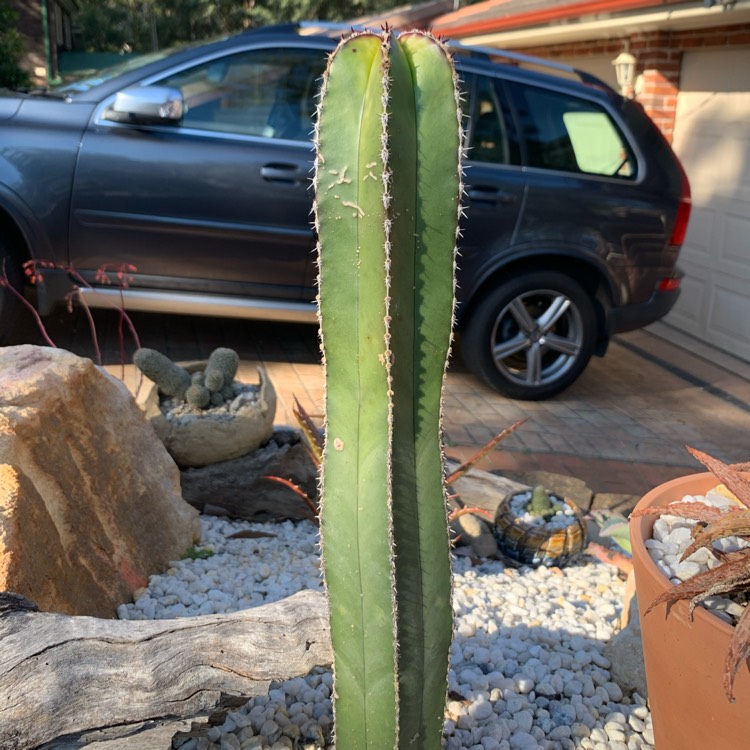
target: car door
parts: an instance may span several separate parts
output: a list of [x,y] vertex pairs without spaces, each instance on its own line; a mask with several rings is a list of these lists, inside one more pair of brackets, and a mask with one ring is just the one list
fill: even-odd
[[310,217],[313,150],[311,136],[315,97],[326,59],[323,50],[304,48],[247,50],[203,62],[146,83],[173,87],[182,91],[186,113],[177,125],[148,125],[107,121],[103,116],[107,103],[103,104],[82,140],[73,191],[70,239],[70,263],[79,270],[94,270],[105,264],[129,263],[136,267],[133,286],[298,299],[313,256],[314,241]]
[[461,74],[467,150],[465,164],[465,214],[461,229],[458,286],[459,300],[468,298],[482,281],[485,273],[497,267],[498,255],[512,247],[516,229],[523,206],[526,187],[526,177],[521,167],[520,147],[510,112],[496,78],[463,70]]

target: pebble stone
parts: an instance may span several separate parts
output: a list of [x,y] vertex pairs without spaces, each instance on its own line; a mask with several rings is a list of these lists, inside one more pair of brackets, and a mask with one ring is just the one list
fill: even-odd
[[[662,571],[673,583],[678,584],[700,573],[705,572],[721,563],[707,548],[700,549],[682,561],[683,553],[693,540],[692,534],[696,521],[664,513],[655,521],[651,539],[645,540],[644,544],[653,560]],[[731,597],[717,596],[707,597],[699,605],[731,624],[736,624],[745,609],[747,602],[740,596]],[[735,504],[731,499],[711,489],[706,495],[686,495],[681,499],[681,504],[700,503],[725,511]],[[727,537],[713,542],[714,547],[725,552],[729,552],[750,546],[750,541],[736,537]]]
[[[614,568],[585,558],[562,569],[507,568],[494,559],[481,562],[457,555],[453,561],[454,586],[453,603],[455,625],[448,678],[450,698],[446,706],[443,750],[653,750],[651,715],[641,695],[626,696],[609,675],[609,661],[601,654],[605,642],[616,632],[625,589]],[[302,589],[322,590],[317,530],[310,522],[259,524],[202,515],[202,548],[213,553],[209,558],[174,561],[164,574],[152,576],[133,603],[119,605],[120,619],[159,619],[234,611],[278,600]],[[256,697],[228,714],[224,724],[182,744],[183,750],[243,750],[297,748],[304,750],[332,750],[332,676],[329,669],[315,668],[306,676],[272,684],[268,695]],[[227,538],[245,529],[275,534],[272,538]]]

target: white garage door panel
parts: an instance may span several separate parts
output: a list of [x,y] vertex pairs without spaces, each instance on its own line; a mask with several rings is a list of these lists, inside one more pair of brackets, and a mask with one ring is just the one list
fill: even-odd
[[710,250],[712,237],[714,236],[717,217],[716,209],[708,207],[702,207],[696,204],[692,207],[689,231],[682,248],[680,258],[680,264],[684,266],[687,261],[693,263],[702,264],[708,267],[712,261],[712,254]]
[[709,327],[715,337],[714,344],[729,351],[733,349],[737,341],[750,341],[750,299],[747,287],[741,283],[732,288],[722,282],[714,285],[711,309],[709,313]]
[[[747,274],[747,267],[750,262],[750,202],[735,201],[726,214],[720,260],[720,270],[741,276]],[[750,288],[747,292],[750,296]]]
[[742,359],[750,362],[750,125],[750,49],[694,51],[684,55],[673,146],[684,164],[691,184],[693,203],[691,222],[679,263],[687,274],[680,300],[667,319],[670,324]]
[[668,316],[668,321],[672,326],[699,338],[703,323],[707,317],[708,304],[707,297],[707,278],[696,275],[690,275],[683,278],[681,294],[678,303]]

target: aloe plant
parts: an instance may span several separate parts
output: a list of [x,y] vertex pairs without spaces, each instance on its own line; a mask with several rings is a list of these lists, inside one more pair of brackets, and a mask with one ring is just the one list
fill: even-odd
[[[743,473],[750,471],[750,463],[729,465],[703,452],[688,446],[688,451],[721,481],[738,503],[724,510],[694,502],[674,502],[662,507],[645,508],[634,512],[631,517],[668,514],[698,521],[691,544],[684,551],[680,559],[684,560],[699,549],[706,548],[719,560],[720,564],[685,580],[657,597],[646,610],[646,615],[661,604],[689,599],[689,616],[692,621],[694,608],[705,599],[713,595],[750,592],[750,548],[725,553],[713,547],[713,542],[728,537],[750,538],[750,479]],[[725,660],[723,687],[729,701],[734,702],[733,686],[739,668],[750,655],[750,606],[747,606],[736,624]]]
[[328,62],[316,125],[316,222],[319,239],[319,311],[326,376],[326,436],[321,482],[321,536],[334,654],[336,743],[342,748],[440,747],[452,624],[450,563],[440,426],[442,389],[453,321],[455,241],[460,210],[462,142],[455,73],[450,56],[441,42],[421,31],[395,35],[387,29],[381,33],[365,32],[343,40]]

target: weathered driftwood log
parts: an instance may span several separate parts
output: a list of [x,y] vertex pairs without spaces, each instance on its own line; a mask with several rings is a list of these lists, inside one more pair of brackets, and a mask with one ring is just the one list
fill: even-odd
[[66,736],[76,748],[75,738],[94,731],[123,736],[142,730],[144,723],[209,714],[226,695],[250,697],[267,692],[270,681],[306,674],[314,667],[330,664],[332,657],[324,596],[320,592],[305,591],[278,602],[231,614],[156,621],[120,621],[38,612],[34,604],[12,593],[0,595],[0,750],[29,750]]
[[317,493],[317,471],[296,431],[285,428],[277,429],[272,440],[254,452],[241,457],[201,467],[186,468],[181,471],[181,483],[183,499],[202,512],[213,512],[257,522],[289,518],[294,519],[310,518],[310,512],[300,497],[288,487],[265,478],[273,475],[293,482],[315,500]]
[[[500,501],[510,492],[520,491],[528,488],[527,486],[503,477],[478,469],[472,469],[470,473],[463,476],[448,488],[450,494],[457,493],[461,501],[452,503],[456,507],[472,506],[482,508],[494,514]],[[452,459],[447,459],[447,472],[455,471],[459,466],[459,462]]]

